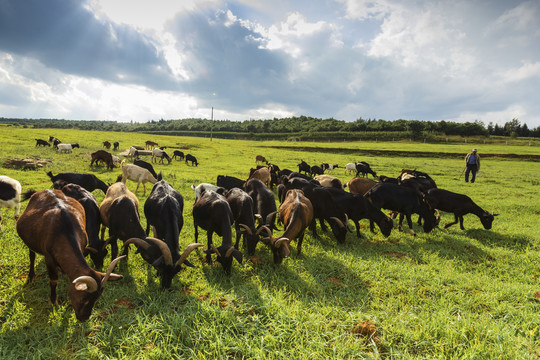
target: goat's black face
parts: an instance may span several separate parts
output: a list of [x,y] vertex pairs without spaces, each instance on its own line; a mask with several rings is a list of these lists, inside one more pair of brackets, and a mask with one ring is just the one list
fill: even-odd
[[431,213],[428,213],[430,214],[426,217],[424,217],[424,220],[423,229],[425,233],[428,233],[436,227],[436,225],[437,221],[435,216]]
[[492,223],[494,219],[494,214],[491,214],[487,212],[484,212],[480,218],[482,224],[486,230],[488,230],[492,228]]
[[103,289],[98,283],[98,289],[94,292],[90,293],[85,290],[77,290],[74,284],[70,284],[68,291],[69,298],[77,319],[80,321],[84,321],[88,320],[91,315],[93,307],[95,303],[101,294]]
[[382,234],[386,237],[387,237],[390,235],[393,228],[393,222],[391,218],[385,216],[385,217],[381,219],[378,223],[378,225],[380,229]]
[[346,238],[347,230],[346,226],[342,226],[333,220],[330,220],[330,224],[332,231],[338,242],[339,243],[344,243]]
[[241,252],[235,249],[234,249],[228,254],[231,248],[230,247],[226,247],[222,245],[218,249],[220,255],[218,255],[216,260],[221,263],[224,270],[227,275],[230,275],[232,267],[233,258],[237,260],[241,265],[243,257]]

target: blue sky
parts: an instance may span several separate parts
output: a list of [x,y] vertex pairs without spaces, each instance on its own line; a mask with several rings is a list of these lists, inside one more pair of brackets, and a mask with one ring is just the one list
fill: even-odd
[[533,127],[540,126],[540,1],[457,1],[417,0],[404,1],[382,0],[249,1],[189,0],[178,1],[100,0],[0,0],[0,117],[56,118],[94,120],[141,121],[195,117],[209,118],[213,106],[215,119],[245,120],[304,115],[353,121],[360,117],[365,118],[470,121],[505,123],[515,117]]

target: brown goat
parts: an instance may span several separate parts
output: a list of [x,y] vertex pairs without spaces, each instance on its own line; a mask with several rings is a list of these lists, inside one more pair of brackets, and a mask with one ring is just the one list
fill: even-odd
[[344,188],[348,186],[349,188],[350,193],[355,194],[361,194],[363,195],[368,191],[374,186],[378,183],[370,179],[366,178],[355,177],[349,181],[344,185]]
[[280,264],[282,260],[290,255],[290,242],[294,239],[298,239],[297,250],[300,255],[305,230],[313,220],[314,213],[312,203],[304,194],[302,190],[296,189],[292,189],[287,192],[284,200],[279,209],[279,218],[283,224],[285,229],[283,234],[277,238],[272,238],[270,229],[264,226],[269,236],[262,239],[262,241],[271,247],[275,264]]
[[259,162],[268,164],[268,162],[264,156],[260,155],[256,155],[256,163],[260,163]]
[[252,173],[248,178],[248,180],[253,179],[258,179],[263,182],[266,186],[266,187],[270,188],[270,185],[271,177],[269,169],[266,167],[262,167],[252,172],[254,173]]
[[70,281],[68,292],[71,303],[78,320],[85,321],[90,317],[94,303],[99,298],[108,279],[113,280],[121,279],[122,275],[112,274],[113,268],[121,258],[117,258],[110,264],[106,274],[96,271],[89,267],[84,258],[83,251],[87,242],[87,235],[85,229],[85,211],[81,204],[74,199],[66,196],[59,190],[43,190],[32,195],[27,207],[17,222],[16,229],[23,242],[29,247],[30,264],[27,282],[31,282],[35,276],[34,265],[36,253],[44,255],[49,278],[50,290],[50,299],[54,306],[58,304],[56,292],[58,280],[58,267],[69,277]]
[[157,147],[158,147],[158,143],[151,141],[146,141],[145,144],[145,148],[147,149],[151,149]]

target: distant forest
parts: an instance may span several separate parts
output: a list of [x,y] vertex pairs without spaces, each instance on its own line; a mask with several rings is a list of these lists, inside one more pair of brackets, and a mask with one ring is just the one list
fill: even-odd
[[196,118],[175,120],[152,120],[145,123],[89,120],[38,119],[0,118],[0,124],[37,128],[72,128],[84,130],[92,130],[151,133],[156,134],[207,136],[213,136],[225,138],[262,138],[275,139],[296,137],[306,139],[318,140],[325,139],[364,138],[368,135],[375,135],[380,139],[402,139],[406,138],[417,139],[446,136],[477,137],[504,136],[516,138],[521,137],[540,137],[540,126],[530,130],[527,125],[515,118],[501,126],[497,124],[490,123],[486,125],[480,121],[460,123],[441,120],[440,121],[398,120],[389,121],[380,119],[364,119],[360,118],[355,121],[348,122],[331,118],[327,119],[299,116],[300,117],[278,118],[263,120],[250,120],[240,121],[197,119]]

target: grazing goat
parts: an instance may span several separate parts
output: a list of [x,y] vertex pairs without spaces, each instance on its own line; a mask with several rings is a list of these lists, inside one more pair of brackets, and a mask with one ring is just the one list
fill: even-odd
[[235,177],[223,175],[218,175],[217,178],[216,184],[218,187],[222,187],[228,190],[232,190],[230,189],[235,188],[243,189],[243,187],[245,183],[245,181]]
[[345,166],[345,174],[349,174],[355,172],[356,172],[356,163],[347,163]]
[[91,162],[90,166],[92,166],[95,162],[96,166],[100,161],[105,163],[106,164],[108,169],[114,169],[114,165],[112,157],[112,154],[111,154],[106,151],[102,150],[99,150],[91,154]]
[[125,184],[127,179],[132,181],[137,182],[137,186],[134,193],[136,193],[141,183],[143,184],[143,195],[145,195],[146,191],[145,183],[149,182],[153,184],[162,179],[157,179],[146,169],[136,165],[130,164],[125,164],[125,160],[122,160],[121,164],[122,174],[118,177],[117,181],[120,181]]
[[173,158],[176,159],[178,157],[180,159],[184,159],[185,156],[183,152],[179,150],[174,150],[173,154]]
[[104,141],[103,144],[103,148],[104,146],[107,150],[110,149],[111,145],[112,144],[108,141]]
[[163,150],[158,148],[154,148],[153,150],[152,148],[152,162],[157,162],[157,158],[160,158],[160,163],[163,163],[164,158],[165,159],[169,162],[167,163],[170,164],[172,160],[170,156]]
[[119,142],[117,141],[113,143],[113,151],[117,151],[119,148]]
[[320,167],[316,165],[310,167],[310,176],[320,175],[324,174],[324,170]]
[[121,160],[118,156],[114,155],[111,155],[113,162],[113,164],[117,164],[119,165],[121,164]]
[[[243,259],[242,253],[232,245],[232,233],[231,226],[234,220],[230,206],[223,196],[211,190],[203,191],[201,196],[193,206],[193,218],[195,230],[195,242],[198,238],[198,226],[207,231],[207,235],[208,249],[205,251],[207,263],[211,264],[212,260],[211,253],[217,254],[217,261],[220,262],[226,274],[230,275],[232,266],[233,258],[241,264]],[[212,236],[215,231],[222,239],[222,244],[218,247],[214,246],[212,240]]]
[[322,162],[321,167],[323,170],[324,171],[329,170],[330,172],[334,170],[333,169],[337,168],[340,166],[337,164],[333,164],[323,163]]
[[77,144],[63,144],[61,143],[57,145],[58,153],[71,153],[73,148],[73,145],[77,145],[78,148],[80,146]]
[[151,149],[157,147],[158,147],[158,143],[151,141],[146,141],[145,146],[146,149]]
[[266,185],[266,187],[270,188],[271,177],[270,172],[267,167],[261,167],[261,168],[254,170],[256,169],[250,169],[250,176],[248,177],[248,181],[251,179],[257,179],[259,180]]
[[377,177],[376,172],[371,169],[370,165],[366,162],[362,161],[363,162],[356,163],[356,177],[358,177],[360,173],[364,177],[366,177],[368,173],[372,175],[372,176],[376,178]]
[[328,175],[319,175],[314,177],[314,181],[315,180],[319,182],[321,186],[327,187],[331,187],[339,189],[343,189],[343,186],[341,182],[337,177],[333,177]]
[[269,189],[258,179],[249,179],[244,186],[244,191],[253,199],[255,207],[254,208],[254,215],[259,221],[259,226],[265,225],[273,229],[277,229],[275,223],[275,217],[277,210],[273,192]]
[[412,225],[411,213],[418,213],[424,220],[423,231],[429,233],[437,224],[437,220],[429,207],[417,193],[413,189],[389,183],[378,183],[364,195],[376,208],[383,208],[395,211],[400,213],[399,225],[398,229],[402,232],[402,227],[403,217],[406,217],[411,235],[415,235]]
[[491,229],[494,218],[497,214],[487,212],[477,205],[469,196],[448,191],[441,189],[433,188],[428,190],[427,189],[426,201],[431,207],[431,208],[453,213],[455,218],[453,222],[447,224],[443,227],[447,228],[459,222],[461,230],[464,230],[463,221],[463,216],[470,213],[474,214],[479,217],[480,220],[485,229]]
[[199,163],[198,162],[195,156],[191,155],[192,154],[187,154],[185,157],[185,162],[187,165],[188,161],[191,161],[191,165],[194,166],[198,166]]
[[[0,207],[10,208],[14,208],[14,216],[16,220],[19,216],[20,210],[21,184],[16,180],[4,175],[0,175]],[[0,228],[1,230],[1,225],[2,215],[0,211]]]
[[240,237],[243,233],[244,237],[244,246],[247,250],[249,255],[254,255],[257,244],[259,240],[259,236],[261,229],[257,230],[255,225],[254,210],[254,203],[252,198],[240,188],[233,188],[223,194],[230,206],[235,224],[236,236],[235,248],[238,249]]
[[144,147],[140,146],[131,146],[128,151],[128,157],[132,157],[138,158],[138,151],[140,150],[144,150]]
[[199,199],[202,193],[207,190],[218,191],[219,187],[215,185],[208,183],[201,183],[195,187],[195,183],[191,185],[192,190],[194,190],[195,194],[195,202]]
[[54,176],[50,170],[47,174],[50,178],[54,184],[57,180],[62,180],[68,183],[73,183],[78,185],[90,192],[92,192],[96,189],[101,189],[105,195],[108,189],[108,185],[104,182],[99,179],[93,174],[77,173],[69,172],[63,173],[59,173]]
[[60,140],[52,136],[49,136],[49,142],[52,142],[54,147],[57,148],[58,144],[62,143],[61,142]]
[[348,181],[344,186],[344,188],[349,187],[349,189],[350,193],[355,194],[359,194],[363,195],[368,191],[374,186],[378,183],[377,182],[367,178],[362,178],[356,177]]
[[36,141],[36,147],[39,146],[51,146],[50,143],[45,140],[39,139],[35,139]]
[[312,223],[314,215],[313,207],[310,200],[304,194],[300,189],[293,189],[286,192],[285,199],[279,209],[279,217],[284,226],[284,232],[280,237],[274,238],[270,230],[265,225],[264,229],[266,229],[269,236],[262,238],[263,242],[270,246],[273,254],[273,259],[275,264],[281,264],[283,259],[289,257],[290,253],[290,242],[294,239],[298,239],[297,250],[299,255],[301,252],[303,239],[306,228]]
[[298,171],[299,173],[304,172],[306,173],[306,175],[310,173],[311,169],[311,168],[304,160],[300,160],[302,161],[297,165],[299,170]]
[[147,169],[157,180],[158,176],[153,167],[151,164],[145,161],[137,159],[137,160],[134,161],[134,165],[136,165],[146,169]]
[[99,235],[101,223],[101,217],[98,204],[93,194],[77,184],[67,183],[62,180],[57,180],[54,184],[54,188],[62,191],[65,195],[73,198],[79,202],[83,207],[85,211],[85,227],[88,239],[88,245],[84,250],[84,254],[85,256],[89,254],[94,264],[95,268],[100,269],[103,267],[104,259],[107,253],[105,242],[100,239]]
[[[183,210],[184,202],[181,194],[172,187],[168,182],[162,180],[155,183],[149,196],[144,205],[144,211],[147,221],[146,235],[148,236],[151,226],[153,227],[157,238],[162,241],[154,241],[161,251],[162,255],[151,263],[157,269],[161,279],[161,286],[164,288],[170,288],[173,277],[181,270],[181,265],[193,266],[187,261],[187,257],[191,251],[198,247],[204,246],[201,244],[191,244],[181,256],[179,252],[179,235],[183,225]],[[137,242],[143,247],[145,246],[142,242]]]
[[50,284],[50,299],[54,306],[58,304],[56,292],[59,268],[69,277],[70,283],[68,291],[69,297],[76,316],[79,321],[84,321],[89,318],[96,300],[100,297],[107,280],[119,280],[123,276],[112,273],[113,268],[121,258],[114,259],[109,266],[106,274],[96,271],[89,267],[84,258],[82,250],[86,246],[87,238],[84,221],[85,217],[85,211],[81,204],[74,199],[66,196],[60,191],[43,190],[32,195],[27,207],[17,222],[16,228],[19,235],[29,249],[30,264],[27,282],[31,282],[35,276],[34,265],[36,253],[44,255]]
[[259,163],[264,163],[268,165],[268,162],[265,157],[261,155],[257,155],[256,157],[256,161],[257,165]]

